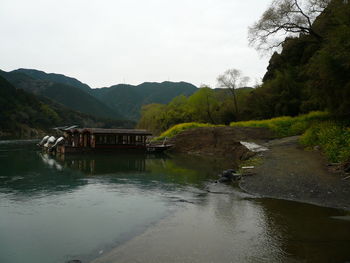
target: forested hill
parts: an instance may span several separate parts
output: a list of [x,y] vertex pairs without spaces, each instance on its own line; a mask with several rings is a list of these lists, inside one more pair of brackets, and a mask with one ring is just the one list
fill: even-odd
[[113,110],[97,99],[93,96],[79,88],[65,84],[34,78],[19,70],[9,72],[1,71],[0,69],[0,75],[9,81],[14,87],[19,88],[37,95],[44,96],[73,110],[103,118],[107,118],[116,120],[125,119],[117,110]]
[[162,83],[146,82],[136,86],[122,84],[113,86],[108,88],[94,89],[92,90],[92,94],[98,98],[108,106],[113,109],[117,110],[124,116],[132,120],[138,120],[140,117],[141,106],[153,103],[160,103],[165,104],[169,102],[177,96],[182,95],[188,96],[193,94],[197,89],[197,87],[189,83],[183,82],[171,82],[167,81]]
[[14,87],[6,80],[0,76],[0,137],[6,136],[14,138],[37,137],[41,132],[46,131],[53,127],[57,126],[70,125],[75,124],[84,127],[88,126],[93,127],[131,127],[135,124],[125,121],[115,121],[100,119],[68,109],[45,98],[39,97]]

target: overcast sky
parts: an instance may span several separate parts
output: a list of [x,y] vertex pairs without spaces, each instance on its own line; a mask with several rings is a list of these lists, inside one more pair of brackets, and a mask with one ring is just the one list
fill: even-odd
[[248,47],[247,38],[247,28],[259,18],[271,0],[94,0],[0,0],[0,69],[7,71],[19,68],[33,68],[49,72],[61,73],[78,79],[94,88],[121,83],[139,84],[146,81],[187,81],[196,85],[207,84],[215,87],[216,77],[227,69],[234,68],[242,70],[244,74],[252,78],[252,84],[265,73],[268,61],[267,57],[261,58],[253,48]]

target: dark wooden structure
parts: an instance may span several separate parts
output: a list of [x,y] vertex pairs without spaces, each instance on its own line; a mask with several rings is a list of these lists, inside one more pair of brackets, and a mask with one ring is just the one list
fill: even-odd
[[87,152],[92,152],[102,150],[112,150],[131,149],[143,151],[147,151],[147,145],[146,143],[147,137],[152,135],[151,133],[145,130],[131,129],[113,129],[91,128],[74,128],[63,131],[63,136],[65,140],[64,144],[57,146],[57,152],[62,153]]

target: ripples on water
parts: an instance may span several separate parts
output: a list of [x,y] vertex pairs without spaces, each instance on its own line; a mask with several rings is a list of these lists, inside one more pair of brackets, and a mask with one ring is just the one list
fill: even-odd
[[105,155],[97,155],[49,156],[41,153],[34,147],[35,141],[0,141],[0,262],[12,263],[53,262],[64,262],[71,259],[78,258],[86,262],[108,252],[112,248],[151,228],[157,226],[161,219],[167,218],[164,229],[145,241],[142,251],[135,250],[131,260],[156,255],[165,262],[174,259],[173,254],[184,262],[231,262],[279,262],[308,260],[312,262],[343,262],[349,258],[350,236],[350,221],[334,219],[334,217],[347,215],[344,211],[323,208],[291,202],[274,200],[256,199],[230,186],[213,184],[217,173],[228,164],[217,161],[185,156]]

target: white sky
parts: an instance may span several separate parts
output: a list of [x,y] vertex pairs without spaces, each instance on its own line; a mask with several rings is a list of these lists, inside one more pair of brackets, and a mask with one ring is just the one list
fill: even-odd
[[252,85],[263,77],[268,63],[268,57],[261,58],[253,48],[248,47],[247,36],[248,26],[252,25],[259,18],[271,0],[64,0],[0,0],[0,69],[7,71],[19,68],[33,68],[49,72],[61,73],[78,79],[94,88],[123,83],[137,84],[147,81],[187,81],[196,85],[205,84],[215,86],[217,76],[230,68],[236,68],[242,70],[244,74],[252,78]]

